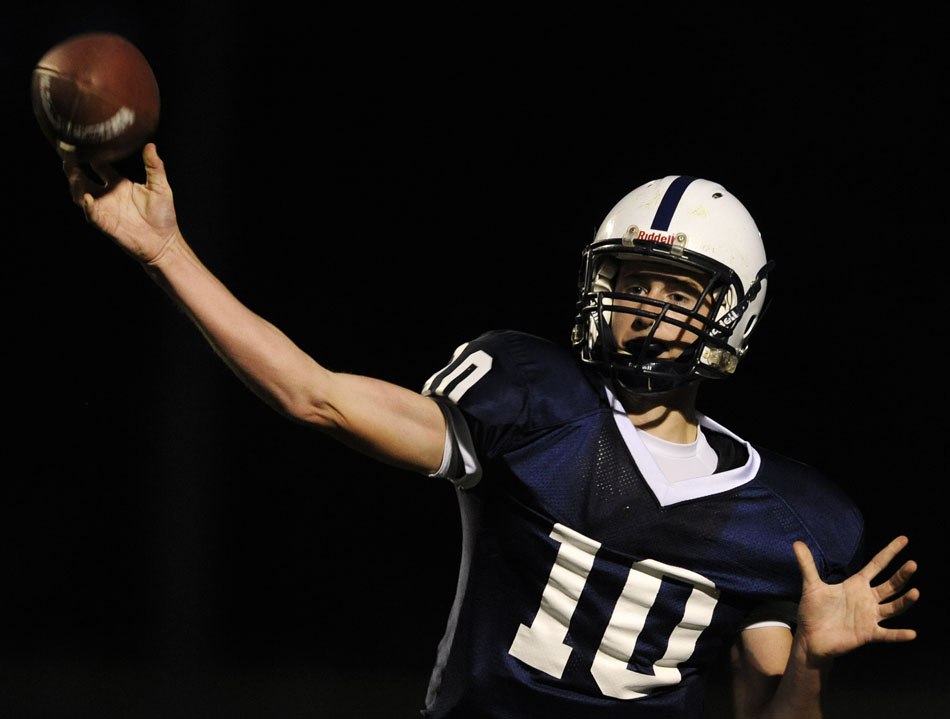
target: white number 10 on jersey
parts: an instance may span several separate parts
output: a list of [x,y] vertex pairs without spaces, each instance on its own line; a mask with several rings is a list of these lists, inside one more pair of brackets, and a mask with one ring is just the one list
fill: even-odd
[[[693,572],[648,559],[633,564],[596,653],[590,671],[604,695],[621,699],[637,699],[660,687],[678,684],[681,677],[678,666],[692,656],[699,636],[710,624],[719,594],[713,582]],[[600,547],[600,543],[557,523],[549,536],[561,545],[542,594],[539,611],[530,626],[521,625],[508,653],[534,668],[557,678],[561,677],[573,650],[565,641],[570,623]],[[636,646],[665,577],[692,586],[681,619],[668,638],[665,655],[653,663],[653,674],[641,673],[628,668]]]

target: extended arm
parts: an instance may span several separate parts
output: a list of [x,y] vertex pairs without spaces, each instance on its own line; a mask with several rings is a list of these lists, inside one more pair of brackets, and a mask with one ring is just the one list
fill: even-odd
[[821,717],[821,696],[823,684],[834,658],[871,642],[897,642],[913,640],[916,635],[913,630],[884,628],[879,623],[907,611],[920,597],[917,588],[902,593],[916,570],[914,561],[905,562],[889,579],[877,585],[870,584],[908,543],[906,537],[898,537],[876,555],[861,571],[839,584],[827,584],[821,580],[811,554],[804,542],[795,542],[794,549],[803,576],[803,590],[799,610],[798,626],[794,636],[787,630],[775,627],[746,630],[733,650],[736,715],[739,719],[817,719]]
[[179,304],[238,377],[271,406],[291,418],[311,425],[359,450],[388,463],[422,472],[434,472],[441,464],[445,432],[444,416],[432,400],[406,389],[379,380],[332,372],[317,363],[277,328],[246,307],[198,260],[179,230],[170,187],[154,144],[143,149],[147,182],[135,184],[106,168],[95,168],[106,183],[105,189],[90,182],[77,167],[66,166],[74,201],[82,207],[87,218],[144,266],[149,275]]

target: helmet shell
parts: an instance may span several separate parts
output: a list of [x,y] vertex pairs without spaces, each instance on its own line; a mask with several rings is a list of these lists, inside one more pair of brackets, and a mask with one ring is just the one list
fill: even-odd
[[[731,374],[748,347],[749,338],[765,307],[766,274],[771,269],[757,224],[743,204],[720,184],[699,178],[671,175],[642,185],[623,197],[607,214],[585,252],[585,269],[582,275],[574,340],[585,360],[611,364],[611,351],[604,343],[605,309],[619,297],[611,291],[611,281],[618,261],[640,257],[706,271],[711,277],[710,292],[719,299],[710,331],[698,340],[693,368],[669,367],[673,376],[681,377],[684,381],[698,377],[716,377]],[[638,371],[627,357],[618,361],[628,370]]]

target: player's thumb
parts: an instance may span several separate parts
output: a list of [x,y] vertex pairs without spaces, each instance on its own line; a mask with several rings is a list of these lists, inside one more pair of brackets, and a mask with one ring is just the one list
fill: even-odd
[[819,573],[815,564],[813,556],[807,545],[801,541],[796,541],[793,545],[793,549],[801,572],[804,584],[806,585],[821,581]]
[[146,174],[147,185],[151,188],[156,189],[160,188],[169,189],[163,161],[158,154],[157,149],[154,143],[147,143],[143,149],[142,153]]

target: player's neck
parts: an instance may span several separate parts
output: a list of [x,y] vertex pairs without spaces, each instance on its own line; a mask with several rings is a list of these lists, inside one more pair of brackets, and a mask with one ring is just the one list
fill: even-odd
[[621,390],[618,395],[632,423],[639,429],[666,441],[681,443],[689,443],[697,440],[698,420],[695,408],[698,383],[693,383],[669,392],[653,394],[637,394]]

